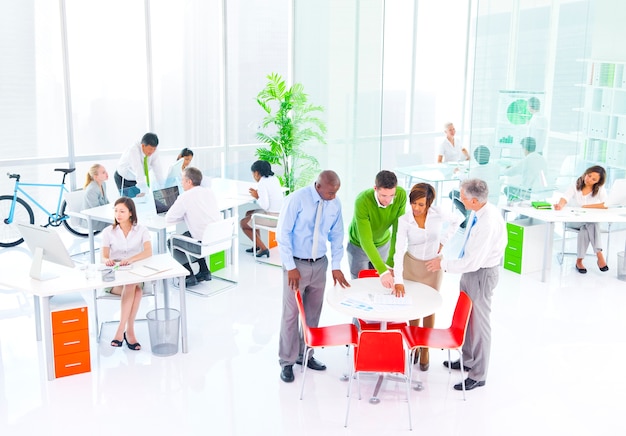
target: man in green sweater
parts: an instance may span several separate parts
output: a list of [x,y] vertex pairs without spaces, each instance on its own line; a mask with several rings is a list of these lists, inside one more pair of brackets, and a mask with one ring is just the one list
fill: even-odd
[[407,201],[406,191],[401,187],[397,187],[397,178],[394,172],[383,170],[376,175],[374,188],[365,190],[358,195],[355,202],[354,215],[349,228],[349,240],[347,251],[350,270],[353,279],[357,278],[359,271],[366,269],[376,269],[380,276],[382,284],[388,288],[392,288],[394,283],[392,271],[398,222],[398,218],[404,214]]

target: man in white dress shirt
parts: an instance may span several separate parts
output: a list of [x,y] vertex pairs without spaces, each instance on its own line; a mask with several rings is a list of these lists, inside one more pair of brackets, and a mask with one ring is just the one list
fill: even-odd
[[[464,369],[468,371],[468,377],[464,382],[466,391],[485,385],[489,362],[491,342],[491,328],[490,324],[491,300],[495,288],[498,282],[501,262],[507,242],[507,233],[505,223],[498,208],[488,202],[488,188],[486,182],[478,179],[468,179],[461,183],[461,198],[467,210],[472,210],[465,232],[466,239],[458,259],[438,257],[427,262],[426,266],[429,271],[442,270],[453,273],[462,273],[460,281],[460,290],[468,295],[473,303],[466,338],[462,349]],[[460,360],[451,363],[451,369],[460,369]],[[460,383],[453,386],[457,390],[462,390],[464,386]],[[444,366],[448,367],[448,361],[444,361]]]
[[135,144],[125,150],[118,162],[114,177],[117,187],[122,193],[122,195],[133,198],[141,194],[145,194],[151,184],[149,173],[151,169],[157,180],[155,181],[161,183],[166,180],[167,172],[161,163],[157,149],[159,142],[157,135],[153,133],[146,133],[139,144]]
[[[183,220],[189,230],[183,234],[201,241],[207,224],[223,219],[217,205],[217,200],[213,192],[208,188],[200,186],[203,178],[201,171],[194,167],[187,167],[182,174],[182,185],[184,192],[178,197],[165,216],[166,223],[175,223]],[[200,270],[195,276],[186,256],[183,252],[173,249],[173,257],[188,270],[189,274],[186,278],[186,286],[194,286],[200,281],[211,280],[211,274],[204,258],[196,259]],[[176,243],[184,245],[184,240]]]

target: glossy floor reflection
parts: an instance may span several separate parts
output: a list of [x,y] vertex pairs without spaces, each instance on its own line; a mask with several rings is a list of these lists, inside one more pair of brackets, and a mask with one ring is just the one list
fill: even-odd
[[[277,354],[278,332],[281,309],[281,269],[257,263],[240,248],[240,285],[209,298],[188,295],[189,353],[157,358],[151,354],[147,324],[141,323],[137,329],[142,351],[109,347],[115,325],[105,325],[102,342],[97,344],[91,325],[92,372],[46,382],[42,345],[35,341],[32,298],[5,290],[0,291],[0,435],[58,434],[129,435],[151,434],[202,435],[385,435],[409,434],[402,384],[384,383],[379,405],[367,402],[375,381],[364,377],[361,386],[363,400],[352,399],[349,428],[344,428],[347,383],[340,380],[347,363],[344,347],[319,350],[315,356],[329,366],[326,372],[309,372],[303,401],[298,400],[301,376],[297,366],[295,383],[285,384],[280,380]],[[608,273],[600,273],[591,256],[587,258],[588,275],[581,275],[574,270],[574,257],[567,257],[562,268],[554,261],[549,284],[538,282],[539,275],[521,276],[504,270],[494,298],[492,318],[493,344],[490,372],[486,386],[467,393],[467,402],[451,386],[459,381],[459,372],[449,374],[441,364],[447,353],[432,349],[430,371],[415,373],[424,386],[423,392],[411,391],[414,433],[433,435],[522,435],[623,434],[626,428],[623,418],[625,381],[620,367],[626,361],[625,332],[626,282],[617,279],[616,252],[624,246],[624,232],[619,232],[612,241]],[[447,275],[442,289],[445,305],[438,314],[437,325],[448,325],[458,290],[458,276]],[[0,249],[0,262],[28,262],[24,248]],[[346,318],[325,306],[321,323],[347,322]],[[101,319],[114,317],[118,303],[104,303],[101,307]],[[150,310],[150,301],[146,300],[140,314]],[[90,293],[85,293],[89,306],[93,310]]]

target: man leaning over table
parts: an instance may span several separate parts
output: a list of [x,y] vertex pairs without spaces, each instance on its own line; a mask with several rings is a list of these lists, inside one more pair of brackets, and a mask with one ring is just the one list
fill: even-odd
[[[340,265],[343,254],[343,242],[344,234],[340,200],[335,197],[340,187],[340,179],[334,171],[327,170],[320,173],[315,183],[294,192],[286,198],[280,213],[277,228],[277,240],[283,265],[283,304],[279,343],[279,362],[282,368],[280,376],[283,381],[288,383],[294,381],[293,368],[294,363],[303,365],[304,342],[298,327],[298,309],[294,291],[299,291],[302,297],[308,326],[318,327],[323,301],[328,263],[326,241],[330,241],[332,258],[332,273],[334,284],[338,283],[343,287],[350,286],[340,269]],[[312,356],[307,363],[308,368],[315,370],[325,370],[326,366]]]
[[[468,377],[464,382],[466,391],[485,385],[489,362],[491,342],[491,328],[490,323],[491,299],[499,278],[499,271],[504,251],[507,244],[507,235],[505,223],[497,207],[488,202],[488,188],[485,181],[478,179],[468,179],[461,183],[461,199],[466,209],[471,211],[465,231],[465,242],[457,259],[437,257],[425,263],[428,271],[442,270],[453,273],[462,273],[460,281],[460,289],[470,297],[473,303],[466,338],[462,348],[464,369],[468,371]],[[451,369],[460,369],[460,360],[451,363]],[[460,383],[453,386],[457,390],[462,390],[464,386]],[[448,361],[444,361],[444,366],[448,367]]]
[[[212,190],[201,185],[203,177],[202,172],[194,167],[188,167],[183,170],[181,183],[184,191],[177,199],[165,215],[166,223],[175,223],[183,220],[189,230],[182,234],[200,241],[208,224],[221,220],[222,216],[217,206],[217,200]],[[174,258],[190,272],[184,281],[187,287],[194,286],[200,281],[211,281],[211,273],[204,258],[198,258],[199,272],[194,276],[193,270],[186,255],[181,251],[173,248],[172,253]],[[185,241],[176,242],[185,248],[192,247]]]
[[397,176],[391,171],[383,170],[376,175],[374,187],[361,192],[355,200],[354,215],[349,228],[349,240],[347,248],[348,260],[352,279],[356,279],[360,270],[373,268],[377,270],[382,284],[387,288],[392,288],[394,284],[392,270],[394,263],[394,257],[398,224],[398,219],[405,214],[407,199],[406,191],[401,187],[397,187]]

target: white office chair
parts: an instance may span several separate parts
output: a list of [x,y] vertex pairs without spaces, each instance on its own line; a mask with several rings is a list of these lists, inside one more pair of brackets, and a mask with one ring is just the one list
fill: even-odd
[[[266,230],[269,232],[276,232],[276,225],[278,221],[278,216],[265,214],[261,213],[254,213],[251,217],[251,224],[253,236],[253,249],[256,249],[257,246],[256,241],[256,230]],[[253,254],[257,263],[262,263],[281,267],[283,265],[280,263],[273,263],[269,261],[263,261],[259,258],[256,257],[256,252],[253,252]],[[267,220],[273,221],[274,225],[269,225],[257,222],[262,219]],[[269,244],[268,247],[269,250]]]
[[[567,226],[567,223],[563,223],[563,234],[562,238],[561,251],[557,255],[557,259],[559,264],[563,264],[564,256],[567,255],[577,255],[577,252],[565,252],[565,244],[567,236],[567,232],[575,233],[577,235],[579,231],[578,229]],[[602,234],[606,234],[607,238],[606,249],[602,251],[608,263],[609,256],[611,227],[613,223],[608,222],[605,228],[605,223],[601,223],[600,232]]]
[[[119,322],[119,320],[102,321],[99,320],[98,301],[102,300],[109,301],[116,301],[119,307],[121,296],[116,295],[107,292],[103,289],[94,289],[93,292],[95,319],[97,342],[99,342],[104,324],[115,323]],[[143,297],[149,296],[154,298],[154,308],[158,308],[157,301],[156,281],[145,281],[143,292]],[[146,317],[141,319],[136,319],[136,321],[146,321]]]
[[[170,242],[171,249],[176,249],[186,254],[190,264],[194,258],[205,258],[211,255],[222,251],[231,249],[233,241],[236,237],[237,228],[235,224],[235,217],[231,217],[207,225],[201,241],[189,237],[178,234],[173,234],[170,238]],[[222,289],[223,290],[233,287],[238,281],[216,276],[212,273],[212,278],[232,283],[232,286]],[[209,296],[203,293],[198,292],[193,289],[187,288],[188,292],[201,296]]]

